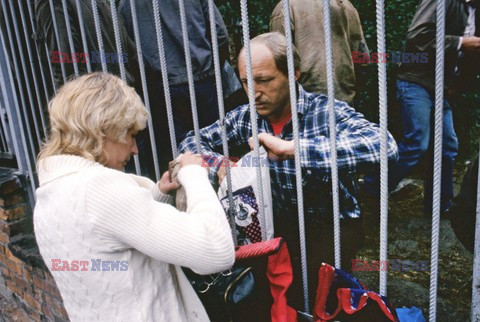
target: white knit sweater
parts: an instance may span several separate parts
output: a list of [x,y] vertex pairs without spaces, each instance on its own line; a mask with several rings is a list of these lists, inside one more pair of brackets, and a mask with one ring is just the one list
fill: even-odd
[[[35,232],[41,255],[56,281],[71,321],[208,321],[208,317],[200,301],[179,266],[189,267],[202,275],[228,269],[234,262],[234,249],[229,226],[222,208],[208,180],[207,172],[199,166],[193,165],[182,168],[178,175],[179,182],[185,187],[188,203],[187,213],[180,212],[166,202],[172,198],[162,194],[155,183],[145,178],[110,169],[78,156],[63,155],[45,158],[39,165],[40,186],[36,191],[37,199],[34,215]],[[79,261],[89,262],[82,266]]]

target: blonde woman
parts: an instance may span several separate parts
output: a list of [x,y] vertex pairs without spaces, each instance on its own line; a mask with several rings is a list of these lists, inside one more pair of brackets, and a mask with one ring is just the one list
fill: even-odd
[[[171,182],[167,172],[157,184],[145,178],[124,173],[122,168],[132,155],[137,153],[135,134],[146,126],[147,112],[138,95],[119,78],[105,73],[94,73],[79,77],[65,84],[49,104],[51,132],[38,157],[38,171],[40,186],[36,191],[37,201],[34,213],[35,232],[41,255],[56,281],[70,319],[76,321],[208,321],[208,317],[200,301],[179,266],[189,267],[202,275],[228,269],[234,262],[234,249],[229,226],[222,208],[208,180],[207,171],[200,166],[201,157],[189,153],[182,156],[178,176],[179,183]],[[187,212],[180,212],[169,204],[172,200],[169,193],[178,188],[180,184],[185,188],[188,206]]]

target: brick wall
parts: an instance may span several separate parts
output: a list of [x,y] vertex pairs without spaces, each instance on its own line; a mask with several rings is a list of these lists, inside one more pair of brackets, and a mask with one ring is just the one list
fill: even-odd
[[10,169],[0,168],[0,294],[16,308],[15,317],[22,321],[68,321],[67,314],[63,306],[62,300],[54,280],[45,265],[38,251],[33,234],[32,212],[25,188],[25,180]]

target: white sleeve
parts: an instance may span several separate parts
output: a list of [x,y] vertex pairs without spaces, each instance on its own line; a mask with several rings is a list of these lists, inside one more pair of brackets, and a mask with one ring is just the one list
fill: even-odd
[[87,197],[87,211],[94,226],[106,241],[112,244],[112,250],[117,249],[119,245],[129,248],[134,248],[145,254],[163,262],[188,267],[200,274],[207,274],[224,270],[232,266],[234,259],[234,248],[229,225],[222,207],[214,191],[209,182],[206,170],[194,164],[183,168],[179,171],[178,179],[185,188],[187,199],[187,212],[180,212],[170,205],[155,201],[150,190],[140,186],[133,179],[127,175],[110,171],[96,177],[90,182]]

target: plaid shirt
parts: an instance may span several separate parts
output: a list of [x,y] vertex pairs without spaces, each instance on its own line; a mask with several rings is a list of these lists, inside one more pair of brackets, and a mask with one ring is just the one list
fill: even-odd
[[[306,219],[311,215],[332,216],[332,195],[329,133],[327,103],[327,96],[308,93],[298,84],[298,92],[297,109],[299,121],[299,138],[305,213]],[[345,102],[335,101],[337,141],[337,161],[339,172],[339,186],[340,212],[342,218],[359,218],[360,210],[355,195],[357,190],[353,178],[353,173],[363,166],[379,164],[380,158],[380,137],[378,125],[368,121]],[[274,214],[280,216],[297,207],[295,160],[269,161]],[[248,140],[252,135],[249,106],[247,103],[226,114],[224,122],[230,151],[235,150],[243,154],[249,151]],[[222,152],[221,123],[218,121],[213,124],[200,130],[202,154],[220,158]],[[197,153],[194,134],[191,130],[178,148],[182,152],[189,150]],[[388,133],[388,159],[397,159],[397,146],[392,136]],[[259,132],[274,133],[270,124],[266,119],[259,116],[257,120]],[[292,125],[291,119],[284,127],[280,137],[285,140],[293,140]],[[209,167],[209,175],[212,183],[217,184],[218,163]]]

